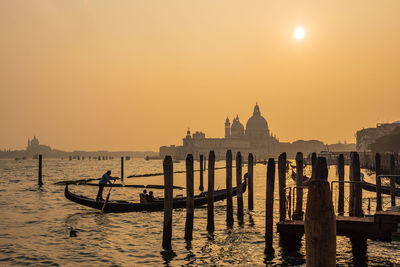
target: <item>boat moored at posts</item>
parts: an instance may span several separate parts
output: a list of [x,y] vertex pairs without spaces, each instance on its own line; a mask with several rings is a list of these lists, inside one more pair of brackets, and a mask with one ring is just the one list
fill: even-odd
[[[148,211],[164,211],[164,200],[161,198],[154,201],[146,203],[136,203],[120,200],[110,200],[106,205],[103,212],[125,212]],[[75,194],[69,191],[68,183],[65,188],[65,197],[70,200],[78,204],[96,209],[101,210],[105,201],[97,201],[93,199],[80,195]],[[207,204],[207,193],[205,192],[194,197],[194,207],[199,207]],[[178,197],[173,199],[173,207],[174,209],[186,207],[186,197]],[[214,191],[214,202],[223,200],[227,198],[227,189]],[[242,192],[245,192],[246,188],[246,178],[242,185]],[[232,196],[235,196],[237,193],[237,187],[232,188]]]

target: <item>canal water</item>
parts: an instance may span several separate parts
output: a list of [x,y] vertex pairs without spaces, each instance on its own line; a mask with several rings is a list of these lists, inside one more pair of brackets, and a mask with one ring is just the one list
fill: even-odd
[[[225,221],[226,205],[225,201],[215,203],[215,236],[209,236],[206,230],[207,208],[195,209],[193,241],[189,247],[184,240],[185,209],[173,211],[173,237],[172,244],[174,255],[164,253],[161,247],[162,237],[163,212],[138,212],[114,214],[101,214],[97,211],[68,201],[64,196],[64,186],[54,185],[57,181],[99,177],[109,168],[115,176],[120,176],[120,160],[84,160],[48,159],[44,158],[43,163],[43,176],[44,186],[38,190],[37,181],[37,160],[0,160],[0,266],[24,265],[47,266],[127,266],[138,265],[159,266],[165,264],[172,266],[193,265],[250,265],[254,266],[271,265],[305,265],[305,243],[297,253],[286,253],[279,245],[279,236],[276,232],[276,222],[278,222],[278,178],[275,185],[274,242],[275,256],[267,259],[264,254],[266,166],[261,164],[255,166],[254,188],[255,204],[255,211],[247,212],[247,190],[244,196],[245,210],[244,225],[239,226],[235,217],[235,226],[231,229],[227,228]],[[368,240],[368,249],[364,264],[371,266],[389,266],[400,265],[400,241],[388,243]],[[125,162],[125,175],[162,172],[162,161],[156,160],[132,159]],[[349,238],[337,236],[337,265],[342,266],[355,265]],[[116,188],[112,190],[111,199],[120,199],[137,202],[142,189],[128,188]],[[130,178],[126,179],[126,184],[163,184],[163,175],[154,177]],[[70,190],[79,194],[96,197],[97,187],[71,185]],[[216,170],[215,189],[225,189],[225,170]],[[368,197],[372,198],[370,209],[374,209],[374,193],[363,191],[364,201],[364,212],[368,214]],[[174,185],[185,186],[185,174],[174,174]],[[174,171],[185,170],[185,162],[174,163]],[[329,180],[336,179],[336,167],[330,167]],[[69,237],[69,227],[77,230],[77,237]],[[195,187],[198,194],[199,172],[195,172]],[[163,190],[153,190],[156,196],[163,196]],[[174,194],[185,194],[185,190],[174,190]],[[220,161],[215,166],[224,166],[226,162]],[[365,173],[366,180],[374,178]],[[292,179],[288,177],[288,185],[293,184]],[[205,187],[207,187],[207,173],[205,173]],[[199,168],[199,163],[195,161],[195,169]],[[234,198],[234,210],[236,211],[236,198]],[[234,175],[233,180],[234,187],[237,181]],[[348,178],[348,171],[346,167],[346,181]],[[245,165],[243,173],[248,169]]]

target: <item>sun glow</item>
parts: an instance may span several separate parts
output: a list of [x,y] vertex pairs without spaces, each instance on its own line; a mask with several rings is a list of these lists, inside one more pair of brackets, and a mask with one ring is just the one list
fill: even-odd
[[304,38],[305,37],[305,33],[304,29],[300,26],[298,27],[294,30],[294,34],[293,34],[296,39],[300,40]]

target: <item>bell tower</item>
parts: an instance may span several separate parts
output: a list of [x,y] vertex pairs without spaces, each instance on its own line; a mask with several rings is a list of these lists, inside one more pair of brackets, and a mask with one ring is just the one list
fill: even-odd
[[231,134],[230,131],[231,130],[229,118],[227,116],[225,123],[225,138],[229,138]]

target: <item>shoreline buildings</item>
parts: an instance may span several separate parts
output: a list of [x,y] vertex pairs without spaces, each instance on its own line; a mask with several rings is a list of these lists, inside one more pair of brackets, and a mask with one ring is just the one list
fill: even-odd
[[[183,144],[180,146],[161,146],[159,152],[161,158],[169,155],[177,159],[184,159],[187,154],[193,154],[194,158],[198,159],[200,154],[207,156],[210,150],[214,150],[217,159],[224,159],[228,149],[232,150],[233,156],[239,151],[245,158],[250,152],[258,159],[266,159],[270,157],[275,157],[282,152],[287,152],[289,157],[293,157],[297,151],[302,151],[306,157],[309,152],[318,152],[322,150],[326,150],[328,147],[318,140],[308,140],[310,141],[299,140],[292,143],[286,142],[279,142],[279,139],[271,133],[266,119],[261,114],[260,106],[256,103],[254,107],[253,114],[247,121],[245,128],[237,115],[231,122],[227,117],[224,124],[224,130],[225,134],[224,138],[206,138],[206,134],[197,131],[192,134],[189,128],[186,135],[183,139]],[[354,144],[339,144],[344,151],[354,150]]]
[[400,127],[400,121],[396,121],[392,123],[378,123],[376,127],[374,128],[368,128],[360,130],[356,132],[356,147],[357,151],[362,152],[371,152],[371,148],[370,146],[374,143],[380,138],[387,135],[392,134],[395,129],[399,127]]

